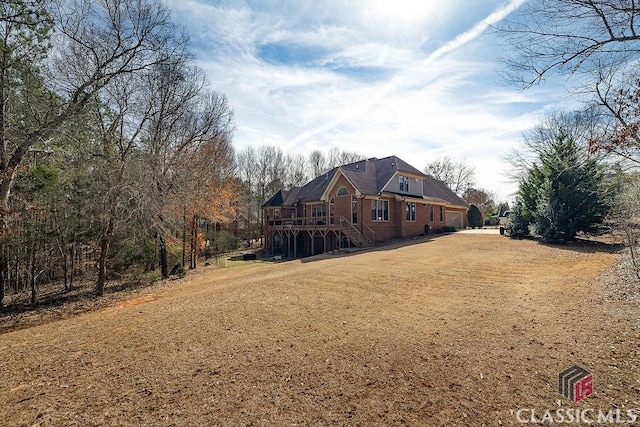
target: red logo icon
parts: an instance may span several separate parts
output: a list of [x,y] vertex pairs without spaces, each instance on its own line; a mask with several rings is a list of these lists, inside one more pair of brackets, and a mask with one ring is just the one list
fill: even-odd
[[575,365],[559,373],[559,393],[565,397],[575,402],[577,402],[592,395],[593,393],[593,375],[585,369]]

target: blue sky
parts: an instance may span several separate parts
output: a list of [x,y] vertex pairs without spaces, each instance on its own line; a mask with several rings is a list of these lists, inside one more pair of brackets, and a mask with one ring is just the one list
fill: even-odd
[[374,157],[397,155],[419,169],[445,155],[457,160],[464,160],[475,166],[478,186],[494,192],[503,200],[510,199],[518,187],[506,178],[509,165],[503,161],[503,156],[520,145],[522,132],[532,127],[549,109],[558,109],[565,91],[559,85],[547,84],[524,92],[506,85],[497,74],[502,68],[497,58],[506,50],[489,26],[517,10],[525,0],[288,0],[168,0],[174,20],[186,28],[199,64],[209,76],[211,88],[227,95],[235,115],[234,145],[239,149],[247,145],[275,145],[287,152],[305,154],[316,149],[327,151],[333,147]]

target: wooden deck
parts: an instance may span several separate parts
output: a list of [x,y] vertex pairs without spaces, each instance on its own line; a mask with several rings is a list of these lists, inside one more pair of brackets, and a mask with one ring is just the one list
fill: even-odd
[[[299,246],[304,247],[304,256],[313,255],[331,250],[344,248],[373,246],[376,242],[375,232],[365,225],[353,224],[343,217],[336,217],[327,216],[323,217],[285,218],[268,219],[265,234],[268,242],[273,242],[274,235],[278,234],[281,242],[287,242],[279,248],[275,248],[271,245],[267,248],[272,256],[284,245],[284,255],[290,257],[300,257]],[[315,238],[323,240],[321,245],[316,244]],[[303,237],[299,239],[301,232]],[[360,226],[364,227],[361,232]]]

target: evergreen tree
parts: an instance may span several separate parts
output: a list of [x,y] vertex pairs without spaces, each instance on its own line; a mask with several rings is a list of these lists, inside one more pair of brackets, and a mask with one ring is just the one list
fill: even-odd
[[483,224],[483,218],[479,208],[474,204],[470,204],[469,208],[467,213],[468,225],[473,228],[482,228]]
[[560,132],[556,139],[545,146],[538,154],[538,162],[534,163],[520,184],[519,196],[521,221],[525,223],[533,223],[538,234],[550,241],[564,241],[573,239],[578,232],[594,232],[603,221],[609,209],[610,192],[605,185],[605,177],[603,168],[596,158],[587,154],[573,138],[569,137],[566,133]]

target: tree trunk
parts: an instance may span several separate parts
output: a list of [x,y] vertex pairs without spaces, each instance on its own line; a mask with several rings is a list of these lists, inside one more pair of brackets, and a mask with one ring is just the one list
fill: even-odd
[[5,285],[7,284],[9,275],[9,265],[5,245],[3,242],[0,246],[0,309],[2,308],[4,303],[4,299]]
[[63,272],[64,286],[64,291],[69,291],[69,276],[67,254],[64,248],[65,244],[59,239],[56,240],[58,250],[60,254]]
[[31,296],[30,301],[32,305],[35,305],[37,296],[36,291],[36,258],[37,244],[34,243],[31,249],[30,264],[30,280]]
[[198,252],[197,237],[198,233],[197,224],[198,216],[194,214],[192,222],[191,238],[190,259],[190,269],[195,269],[197,266],[197,258]]
[[[70,259],[70,269],[68,290],[71,290],[73,287],[73,282],[75,271],[75,257],[76,255],[75,244],[76,243],[72,243],[69,253]],[[73,240],[75,241],[75,237]]]
[[248,247],[252,247],[252,231],[251,222],[252,218],[251,213],[250,200],[249,202],[249,208],[247,212],[247,230],[248,234],[247,239],[247,243]]
[[186,264],[186,239],[187,241],[186,232],[187,227],[186,212],[186,208],[184,208],[183,215],[183,230],[182,251],[182,267],[185,268]]
[[102,296],[104,292],[104,287],[106,279],[106,265],[108,257],[108,253],[115,226],[115,209],[112,208],[108,224],[107,229],[101,239],[101,245],[98,268],[98,279],[95,288],[95,292],[98,296]]
[[164,279],[169,278],[168,256],[168,252],[166,242],[164,235],[161,232],[159,235],[159,251],[161,271],[161,277]]

